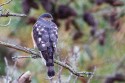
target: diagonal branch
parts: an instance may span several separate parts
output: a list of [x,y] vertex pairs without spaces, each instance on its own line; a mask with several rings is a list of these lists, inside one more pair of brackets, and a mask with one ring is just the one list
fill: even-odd
[[[35,58],[40,58],[40,53],[30,49],[30,48],[23,47],[18,45],[11,44],[0,41],[0,45],[1,45],[11,48],[24,52],[30,54],[32,54],[32,56],[30,57]],[[85,72],[79,72],[75,71],[72,67],[68,65],[63,62],[59,61],[55,59],[54,58],[54,63],[55,63],[65,68],[75,75],[80,77],[84,77],[84,75],[93,75],[93,73],[92,72],[88,72],[84,71]]]
[[0,7],[10,3],[12,0],[10,0],[0,5]]

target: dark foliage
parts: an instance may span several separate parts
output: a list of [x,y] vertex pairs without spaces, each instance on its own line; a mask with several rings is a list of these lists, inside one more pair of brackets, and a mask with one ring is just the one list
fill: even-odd
[[91,28],[90,32],[91,36],[94,36],[96,32],[97,29],[95,28]]
[[83,33],[79,31],[78,31],[74,34],[73,39],[73,40],[77,40],[83,36]]
[[100,33],[100,34],[98,38],[99,39],[99,43],[102,47],[105,43],[105,40],[106,34],[104,30],[101,32]]
[[65,26],[65,31],[67,31],[71,28],[70,24],[71,26],[71,20],[67,20],[69,21],[66,21]]
[[51,0],[40,0],[40,2],[43,7],[47,12],[52,12],[50,13],[54,12],[52,10],[54,4],[53,4]]
[[39,7],[37,3],[35,2],[33,1],[35,0],[23,0],[22,4],[23,10],[23,11],[25,14],[29,14],[31,8],[38,9],[39,9]]
[[75,10],[70,7],[66,5],[60,5],[57,10],[57,12],[58,18],[62,19],[66,19],[72,16],[76,16],[77,15],[75,11],[73,11]]
[[[72,2],[74,2],[74,0],[69,0],[67,4],[58,4],[57,6],[56,0],[38,0],[41,4],[44,9],[48,12],[51,13],[54,18],[53,22],[55,22],[59,28],[60,25],[59,20],[61,20],[65,19],[66,20],[65,25],[65,30],[68,31],[71,27],[71,25],[75,28],[76,32],[73,36],[73,40],[76,40],[82,37],[83,35],[83,34],[80,30],[80,26],[79,28],[78,23],[75,22],[75,18],[76,19],[78,15],[76,11],[72,8],[71,8],[69,4]],[[95,36],[95,34],[98,30],[96,18],[93,15],[91,11],[88,10],[84,11],[84,12],[82,16],[83,20],[90,26],[91,26],[90,32],[91,36]],[[114,29],[119,31],[120,30],[120,26],[121,22],[117,16],[117,14],[116,10],[112,10],[110,14],[108,12],[106,16],[105,14],[104,17],[111,25]],[[31,8],[39,9],[38,8],[38,4],[34,1],[36,0],[23,0],[23,9],[26,14],[28,14],[29,13]],[[123,5],[122,1],[116,0],[91,0],[91,2],[95,2],[98,5],[100,5],[104,3],[111,4],[109,5],[116,6]],[[98,40],[100,45],[104,45],[105,43],[105,36],[104,34],[106,33],[101,33],[99,37],[98,35]],[[27,24],[34,24],[36,22],[36,18],[32,17],[29,17],[27,21]],[[70,17],[73,17],[73,19],[70,19]]]
[[87,12],[84,12],[83,16],[83,20],[89,25],[93,27],[96,27],[97,25],[97,24],[94,17],[90,12],[86,11]]
[[27,21],[27,24],[34,24],[35,23],[37,19],[34,17],[29,17]]
[[120,74],[115,74],[115,76],[109,77],[106,79],[105,83],[111,83],[120,82],[124,82],[125,80],[125,79],[124,75]]
[[105,0],[105,2],[113,6],[121,6],[125,4],[121,1],[119,0]]
[[104,3],[106,1],[104,0],[95,0],[95,3],[98,5],[100,5]]

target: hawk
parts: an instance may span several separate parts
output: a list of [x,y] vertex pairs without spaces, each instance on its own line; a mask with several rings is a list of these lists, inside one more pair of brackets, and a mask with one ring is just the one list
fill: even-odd
[[52,23],[53,18],[51,14],[47,13],[43,14],[38,18],[38,19],[36,23],[34,24],[33,29],[33,36],[34,42],[36,45],[38,49],[41,53],[46,62],[46,67],[47,65],[48,72],[47,72],[49,77],[51,77],[55,75],[54,66],[54,54],[55,52],[58,39],[58,31],[57,33],[58,29],[57,26],[53,21]]

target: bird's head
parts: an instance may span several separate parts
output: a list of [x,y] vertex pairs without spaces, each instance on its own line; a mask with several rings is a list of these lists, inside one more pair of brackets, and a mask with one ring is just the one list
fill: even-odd
[[54,19],[53,18],[52,15],[48,13],[46,13],[42,14],[39,18],[40,19],[42,19],[46,21],[50,21]]

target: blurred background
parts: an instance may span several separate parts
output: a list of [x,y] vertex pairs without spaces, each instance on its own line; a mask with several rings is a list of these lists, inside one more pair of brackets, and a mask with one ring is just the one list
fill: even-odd
[[[28,16],[24,17],[0,17],[0,41],[4,41],[15,45],[19,45],[24,46],[30,48],[34,48],[31,36],[32,28],[38,17],[42,14],[48,12],[54,17],[54,21],[57,25],[59,29],[58,34],[59,32],[59,38],[57,48],[57,54],[55,58],[66,63],[71,66],[77,71],[85,71],[92,72],[96,66],[95,76],[91,79],[90,83],[125,83],[125,4],[124,6],[125,0],[13,0],[8,4],[0,7],[0,14],[6,14],[8,10],[10,13],[14,13],[25,14]],[[30,55],[13,49],[5,47],[0,45],[0,80],[2,81],[9,71],[9,76],[13,78],[10,79],[16,79],[23,73],[29,70],[32,74],[32,83],[49,83],[47,77],[46,68],[41,59],[31,59],[33,58],[25,59],[18,59],[16,66],[14,68],[14,62],[12,59],[13,56],[30,56]],[[55,64],[56,75],[54,78],[54,83],[86,83],[89,77],[85,76],[85,78],[77,77],[67,70],[58,65]],[[6,57],[9,65],[7,70],[5,61],[3,57]],[[9,26],[4,26],[9,20],[11,19]],[[0,0],[0,4],[4,3],[8,0]],[[57,75],[61,69],[60,76]]]

